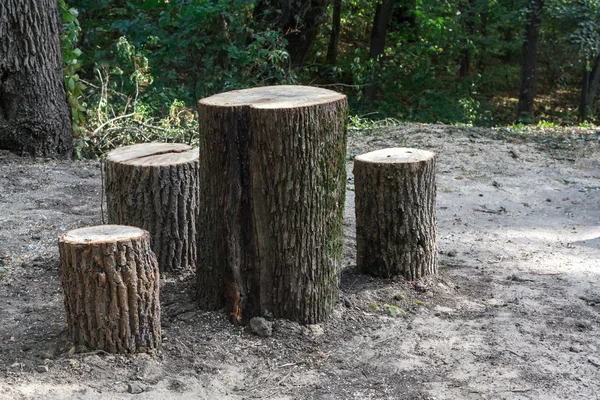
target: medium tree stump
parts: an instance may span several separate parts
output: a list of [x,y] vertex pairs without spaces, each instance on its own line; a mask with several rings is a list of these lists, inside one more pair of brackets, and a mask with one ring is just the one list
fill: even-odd
[[184,144],[152,143],[145,143],[118,148],[108,153],[105,163],[104,176],[108,223],[135,226],[150,231],[152,248],[156,254],[160,270],[173,272],[182,269],[196,269],[197,250],[198,178],[198,149]]
[[354,166],[355,200],[357,247],[357,266],[360,272],[382,277],[402,275],[409,280],[414,280],[426,275],[437,273],[436,223],[435,153],[423,150],[404,148],[389,148],[368,153],[355,157]]
[[72,230],[61,236],[59,242],[64,300],[69,331],[75,345],[84,345],[91,349],[99,349],[113,353],[128,353],[150,351],[157,349],[161,343],[161,333],[159,291],[159,273],[156,258],[150,248],[148,232],[134,227],[114,225],[101,225]]
[[346,177],[345,169],[347,102],[345,96],[329,90],[299,86],[274,86],[228,92],[203,99],[199,102],[200,136],[200,183],[203,189],[200,195],[200,220],[197,291],[201,306],[210,309],[227,308],[234,323],[247,323],[253,316],[275,316],[303,323],[317,323],[328,315],[337,299],[342,249],[342,225]]

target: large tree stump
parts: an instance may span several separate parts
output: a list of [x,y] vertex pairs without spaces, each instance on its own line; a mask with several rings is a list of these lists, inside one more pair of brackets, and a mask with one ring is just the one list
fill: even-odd
[[161,345],[161,333],[159,291],[159,273],[156,258],[150,248],[148,232],[135,227],[112,225],[101,225],[72,230],[61,236],[59,242],[64,300],[69,331],[75,345],[84,345],[91,349],[98,349],[113,353],[127,353],[152,351]]
[[198,149],[184,144],[146,143],[118,148],[108,153],[105,163],[104,176],[108,223],[135,226],[150,231],[152,248],[156,254],[161,271],[173,271],[196,268],[197,244],[198,184]]
[[303,323],[317,323],[328,315],[337,299],[342,249],[342,227],[346,174],[345,169],[347,102],[345,96],[329,90],[299,86],[274,86],[228,92],[203,99],[199,103],[200,137],[200,183],[203,189],[200,195],[200,222],[197,290],[201,306],[210,309],[227,308],[234,323],[243,323],[258,315],[286,318]]
[[355,200],[357,248],[357,266],[360,272],[382,277],[402,275],[409,280],[415,280],[425,275],[437,273],[436,223],[435,153],[429,151],[405,148],[391,148],[371,152],[355,157],[354,166]]

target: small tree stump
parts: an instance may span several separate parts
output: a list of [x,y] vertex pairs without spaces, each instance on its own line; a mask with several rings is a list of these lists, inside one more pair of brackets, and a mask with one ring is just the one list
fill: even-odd
[[152,143],[145,143],[118,148],[108,153],[105,163],[104,176],[108,223],[135,226],[150,231],[152,248],[156,254],[160,270],[172,272],[182,269],[196,269],[197,250],[198,178],[198,149],[184,144]]
[[246,323],[254,316],[272,316],[311,324],[321,321],[328,316],[337,300],[342,250],[342,225],[346,178],[345,170],[347,102],[345,96],[329,90],[300,86],[274,86],[228,92],[203,99],[199,102],[200,138],[200,183],[203,189],[200,195],[200,220],[197,292],[202,307],[212,309],[227,308],[234,323]]
[[150,248],[148,232],[135,227],[112,225],[101,225],[72,230],[60,237],[59,244],[61,262],[62,284],[65,297],[64,301],[69,331],[75,345],[84,345],[91,349],[98,349],[113,353],[127,353],[151,351],[157,349],[161,343],[161,333],[159,291],[159,273],[156,258]]
[[404,148],[389,148],[368,153],[355,157],[354,166],[355,200],[357,247],[357,266],[360,272],[382,277],[390,277],[402,274],[407,280],[414,280],[426,275],[437,273],[436,228],[436,214],[435,153],[423,150]]

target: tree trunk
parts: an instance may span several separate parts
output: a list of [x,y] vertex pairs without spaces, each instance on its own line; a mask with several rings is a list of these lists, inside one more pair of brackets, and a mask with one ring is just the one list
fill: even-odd
[[326,17],[326,8],[329,0],[281,0],[281,21],[280,25],[288,44],[287,49],[290,56],[292,67],[298,67],[302,65],[319,32],[320,26]]
[[72,154],[73,136],[70,113],[65,91],[59,34],[61,27],[56,0],[1,0],[0,6],[0,148],[25,155],[70,158]]
[[331,65],[335,65],[336,63],[341,26],[341,20],[342,0],[333,0],[333,12],[332,29],[331,31],[327,54],[327,62]]
[[387,278],[402,274],[407,280],[414,280],[437,272],[436,221],[435,153],[422,150],[402,148],[393,148],[375,151],[356,157],[354,164],[356,228],[357,244],[357,266],[360,272]]
[[594,59],[594,64],[590,71],[587,60],[584,66],[584,68],[582,84],[581,99],[579,111],[580,122],[586,122],[592,113],[593,116],[593,107],[595,102],[595,98],[600,78],[600,54]]
[[272,316],[309,324],[324,320],[330,313],[337,299],[341,263],[343,210],[344,206],[347,102],[345,97],[333,91],[303,86],[274,86],[228,92],[203,99],[199,102],[200,144],[200,220],[198,263],[198,297],[203,308],[219,309],[225,306],[235,324],[245,324],[254,316]]
[[146,231],[134,227],[111,225],[103,225],[72,230],[60,237],[59,243],[64,301],[69,332],[75,345],[83,345],[91,349],[98,349],[113,353],[128,353],[154,351],[161,345],[161,333],[159,291],[159,273],[156,259],[149,245],[149,237]]
[[[385,40],[388,23],[393,4],[393,0],[383,0],[377,3],[371,36],[370,45],[369,59],[375,59],[384,53],[385,45]],[[365,87],[364,97],[367,102],[371,102],[374,100],[377,86],[375,79],[375,71],[372,71],[372,82]]]
[[470,43],[475,33],[475,24],[476,0],[468,0],[467,4],[459,3],[459,9],[461,9],[461,21],[465,28],[467,38],[466,36],[463,46],[461,50],[460,60],[459,77],[464,78],[468,77],[470,73],[471,57],[471,52]]
[[[489,0],[480,0],[481,3],[480,8],[481,33],[481,35],[485,47],[487,40],[486,42],[488,24],[489,16]],[[481,51],[478,57],[477,64],[478,73],[483,75],[485,66],[484,63],[484,51]]]
[[104,171],[108,223],[136,226],[148,230],[152,239],[152,247],[156,254],[161,271],[196,270],[198,195],[198,150],[183,144],[147,143],[118,148],[107,154]]
[[536,68],[537,50],[539,39],[539,29],[541,22],[540,15],[544,2],[543,0],[529,0],[527,10],[525,36],[523,44],[523,51],[521,71],[521,78],[519,100],[517,110],[517,120],[521,122],[533,122],[534,116],[533,114],[534,100],[535,68]]

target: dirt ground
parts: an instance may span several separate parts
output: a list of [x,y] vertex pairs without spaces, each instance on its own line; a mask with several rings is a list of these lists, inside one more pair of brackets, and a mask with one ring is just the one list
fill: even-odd
[[160,355],[112,355],[84,350],[71,354],[66,329],[58,262],[57,236],[72,228],[101,223],[99,163],[31,160],[0,152],[0,399],[122,399],[134,397],[149,399],[536,399],[600,399],[600,135],[592,131],[525,137],[506,128],[492,130],[431,125],[408,125],[349,137],[349,172],[353,155],[380,148],[403,146],[431,149],[439,153],[437,178],[440,274],[416,283],[401,279],[383,280],[357,274],[355,267],[353,183],[349,175],[341,298],[332,317],[326,323],[305,327],[283,320],[274,321],[273,337],[260,338],[245,328],[233,327],[222,313],[198,310],[192,298],[194,277],[165,277],[161,294],[164,346]]

